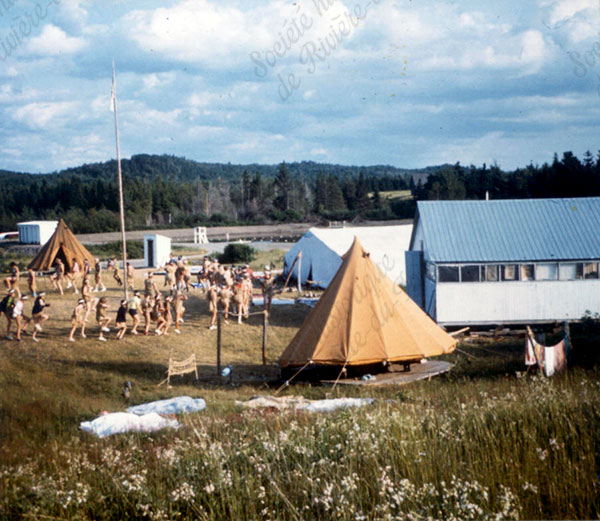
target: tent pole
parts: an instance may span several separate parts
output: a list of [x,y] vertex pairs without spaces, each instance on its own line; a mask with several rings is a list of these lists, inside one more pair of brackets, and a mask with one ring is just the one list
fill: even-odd
[[297,371],[292,377],[287,380],[278,388],[274,394],[274,396],[277,396],[284,388],[289,386],[289,385],[296,377],[302,371],[310,364],[312,363],[312,360],[309,360],[306,364]]
[[126,239],[125,230],[124,205],[122,175],[120,153],[119,133],[118,124],[116,89],[116,78],[114,60],[113,62],[113,74],[112,95],[111,100],[114,114],[117,162],[118,186],[119,190],[119,198],[120,218],[121,234],[123,261],[124,287],[124,296],[127,301],[128,299],[128,287],[127,262]]
[[217,311],[217,372],[219,377],[221,374],[221,359],[222,337],[222,328],[221,313]]
[[263,316],[263,326],[262,349],[262,361],[264,367],[267,363],[266,350],[267,352],[267,338],[268,316],[268,311],[264,309]]
[[333,385],[332,390],[333,391],[337,385],[343,373],[345,372],[348,361],[346,361]]
[[298,254],[298,267],[297,288],[298,294],[300,297],[301,291],[301,273],[302,255],[302,251],[300,250]]
[[[285,290],[287,287],[289,281],[293,273],[294,268],[296,264],[301,256],[301,250],[295,258],[292,264],[282,289],[281,288],[281,293],[285,292]],[[299,271],[298,270],[299,277],[301,276]]]

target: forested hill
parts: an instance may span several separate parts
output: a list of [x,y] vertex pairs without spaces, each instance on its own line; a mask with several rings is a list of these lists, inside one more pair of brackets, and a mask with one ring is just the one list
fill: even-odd
[[[215,180],[235,181],[240,179],[245,171],[252,174],[258,173],[265,178],[274,178],[277,174],[279,165],[252,164],[210,163],[200,162],[170,155],[156,155],[140,154],[122,160],[122,168],[125,175],[143,180],[152,180],[157,177],[174,181]],[[405,169],[387,165],[363,166],[349,166],[308,161],[286,163],[289,173],[295,177],[300,177],[313,182],[319,174],[332,174],[339,178],[347,176],[357,178],[361,172],[367,177],[386,177],[409,176],[416,173],[431,173],[443,168],[443,165],[417,169]],[[77,176],[81,179],[108,179],[115,176],[117,163],[113,160],[101,163],[86,164],[45,175],[51,178],[57,176],[63,178]],[[9,175],[12,172],[0,171],[0,176]],[[32,174],[19,174],[28,176]]]
[[[531,165],[510,172],[502,171],[497,165],[463,166],[459,163],[418,170],[401,169],[390,166],[345,166],[307,162],[273,165],[241,165],[202,163],[171,156],[138,155],[123,161],[125,214],[127,229],[159,227],[189,227],[204,224],[280,222],[284,221],[373,220],[414,217],[417,200],[506,198],[600,196],[600,151],[595,158],[588,150],[580,161],[572,152],[564,152],[561,160],[556,153],[551,164]],[[64,218],[75,233],[91,233],[117,230],[119,225],[116,163],[110,162],[92,164],[44,175],[0,172],[0,231],[14,230],[18,221]]]
[[[410,187],[411,173],[426,176],[444,167],[433,167],[417,170],[401,169],[391,166],[346,166],[308,161],[277,165],[204,163],[174,156],[141,154],[122,160],[127,227],[136,229],[159,226],[185,227],[202,223],[245,222],[259,222],[351,218],[376,218],[375,214],[393,218],[393,213],[374,206],[369,198],[373,192],[406,190]],[[34,174],[0,171],[0,231],[14,229],[18,221],[64,218],[76,233],[111,231],[118,227],[118,204],[116,174],[116,161],[85,165],[47,174]]]

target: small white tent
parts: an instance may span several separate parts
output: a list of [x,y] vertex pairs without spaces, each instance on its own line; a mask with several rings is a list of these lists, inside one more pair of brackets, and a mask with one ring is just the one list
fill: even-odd
[[[406,285],[405,252],[409,247],[413,225],[406,225],[337,228],[311,228],[302,237],[287,253],[284,258],[284,276],[289,273],[297,255],[301,251],[301,281],[304,285],[307,280],[320,287],[327,288],[342,263],[342,255],[352,246],[355,235],[370,254],[371,258],[388,277],[398,284]],[[298,262],[293,269],[293,277],[298,278]]]

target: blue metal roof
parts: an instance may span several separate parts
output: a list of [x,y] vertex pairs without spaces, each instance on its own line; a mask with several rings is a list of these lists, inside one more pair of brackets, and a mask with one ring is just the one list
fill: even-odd
[[586,198],[500,200],[484,201],[418,201],[416,225],[422,225],[425,247],[431,260],[437,262],[499,262],[600,259],[600,197]]

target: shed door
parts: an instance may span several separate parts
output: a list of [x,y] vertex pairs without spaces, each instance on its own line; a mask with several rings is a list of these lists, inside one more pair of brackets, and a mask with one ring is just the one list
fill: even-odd
[[406,251],[405,253],[407,285],[406,289],[409,296],[423,309],[425,309],[423,285],[424,287],[423,258],[423,251]]
[[154,259],[154,240],[150,239],[147,239],[148,262],[148,267],[156,267]]

